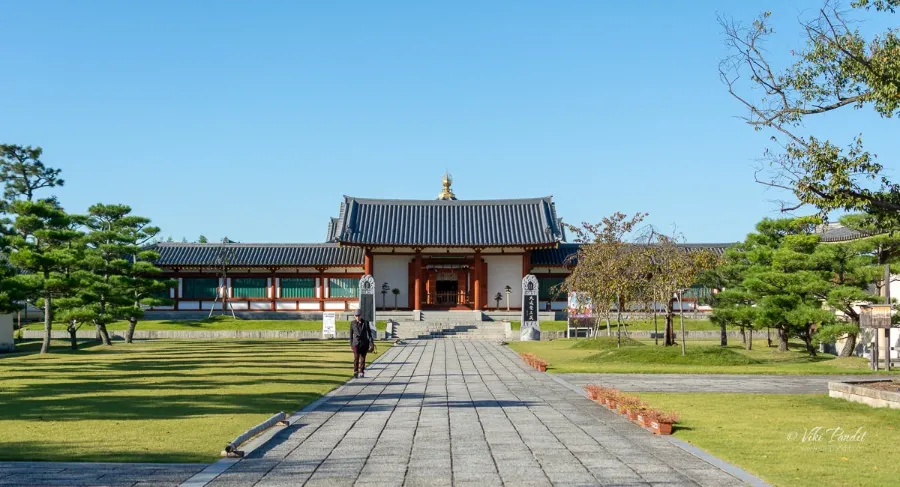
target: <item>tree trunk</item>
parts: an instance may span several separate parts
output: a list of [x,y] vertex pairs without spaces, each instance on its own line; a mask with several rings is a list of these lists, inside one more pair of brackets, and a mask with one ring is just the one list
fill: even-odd
[[70,337],[70,347],[73,351],[78,349],[77,336],[77,329],[74,320],[68,324],[67,329],[69,333]]
[[679,314],[680,318],[681,339],[682,356],[686,355],[686,337],[683,316],[683,301],[681,293],[679,291],[679,304],[680,310]]
[[771,330],[769,326],[767,326],[767,347],[772,347]]
[[[746,345],[747,341],[746,328],[744,325],[740,326],[740,331],[742,339],[742,344]],[[751,332],[752,334],[752,329]]]
[[104,345],[108,346],[112,345],[108,331],[105,325],[106,324],[96,323],[95,322],[97,331]]
[[854,332],[852,333],[848,333],[845,343],[840,353],[840,357],[850,357],[854,354],[858,336],[858,332]]
[[136,317],[129,317],[129,325],[128,329],[126,333],[126,343],[132,343],[133,339],[134,332],[138,321]]
[[721,343],[720,343],[722,347],[726,347],[727,345],[727,333],[726,326],[723,322],[720,326],[721,326]]
[[786,328],[782,326],[778,326],[776,329],[779,341],[778,346],[778,350],[781,352],[788,352],[788,337]]
[[[752,345],[753,331],[752,326],[749,331],[749,333],[746,342],[745,341],[746,350],[752,350]],[[742,329],[743,331],[743,326]]]
[[612,336],[611,333],[611,325],[610,321],[609,314],[607,311],[606,315],[607,335],[608,336]]
[[655,307],[655,303],[653,303],[653,307],[654,327],[654,335],[655,345],[659,346],[658,345],[658,331],[657,316],[657,312]]
[[40,354],[45,354],[49,352],[49,348],[50,344],[52,327],[52,316],[51,311],[52,303],[52,299],[49,291],[46,291],[44,297],[44,335]]
[[621,318],[621,311],[619,306],[617,306],[617,347],[621,347],[621,327],[622,323]]

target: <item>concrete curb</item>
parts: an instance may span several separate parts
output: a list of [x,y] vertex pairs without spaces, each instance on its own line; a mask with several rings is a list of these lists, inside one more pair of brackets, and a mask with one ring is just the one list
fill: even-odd
[[[242,450],[246,456],[262,446],[272,439],[277,434],[285,428],[296,423],[300,418],[316,409],[343,390],[347,386],[346,382],[300,410],[290,414],[287,419],[288,426],[273,426],[247,442]],[[244,458],[224,458],[212,464],[183,483],[178,487],[204,487],[217,477],[242,460]],[[385,355],[387,349],[373,361],[368,366],[379,362]]]
[[[761,479],[738,467],[722,460],[693,445],[671,436],[667,436],[666,439],[674,445],[739,479],[755,487],[769,487],[770,485]],[[577,386],[568,382],[563,379],[552,374],[547,374],[552,380],[587,398],[587,394],[584,390]]]

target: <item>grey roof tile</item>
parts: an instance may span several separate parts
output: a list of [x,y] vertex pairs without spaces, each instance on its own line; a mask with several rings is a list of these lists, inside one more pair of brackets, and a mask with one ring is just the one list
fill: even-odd
[[244,244],[238,243],[225,245],[217,244],[159,243],[155,247],[161,256],[155,264],[165,267],[188,266],[215,266],[220,250],[226,247],[232,250],[231,267],[244,266],[273,266],[321,267],[363,266],[363,252],[362,248],[346,247],[339,247],[335,244]]
[[[531,262],[532,266],[540,267],[551,266],[560,266],[574,264],[574,260],[581,245],[577,243],[562,243],[556,248],[536,249],[531,252]],[[690,252],[701,249],[709,250],[718,255],[724,254],[725,249],[734,244],[701,244],[678,244],[678,246]]]
[[524,199],[494,200],[389,200],[365,199],[345,196],[342,214],[337,220],[336,240],[345,244],[358,245],[413,246],[445,246],[468,247],[554,245],[564,239],[551,197]]

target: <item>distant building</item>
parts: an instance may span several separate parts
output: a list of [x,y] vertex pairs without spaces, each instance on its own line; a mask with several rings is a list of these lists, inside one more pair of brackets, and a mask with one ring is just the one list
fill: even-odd
[[[554,295],[550,290],[570,273],[565,260],[578,251],[578,244],[568,243],[552,197],[493,200],[459,200],[453,192],[449,175],[444,175],[443,188],[436,200],[369,199],[345,196],[337,215],[328,222],[326,242],[313,244],[183,243],[157,243],[160,257],[156,264],[165,270],[164,276],[176,279],[179,285],[169,291],[175,305],[153,310],[194,311],[211,309],[218,293],[227,293],[235,311],[315,312],[349,310],[357,306],[359,278],[366,273],[374,276],[378,295],[385,283],[387,292],[375,297],[378,309],[395,309],[395,290],[398,310],[506,310],[508,285],[510,310],[521,309],[521,278],[530,273],[538,277],[542,309],[565,310],[567,297]],[[684,244],[685,249],[708,248],[721,253],[728,244]],[[223,263],[228,267],[227,280],[220,279],[217,274]]]

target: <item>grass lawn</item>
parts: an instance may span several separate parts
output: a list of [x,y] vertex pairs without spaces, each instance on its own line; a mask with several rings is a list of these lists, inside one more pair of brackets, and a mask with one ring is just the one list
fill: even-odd
[[[39,342],[27,342],[18,347],[22,352],[0,356],[0,460],[151,462],[212,462],[227,443],[250,427],[281,411],[292,413],[345,382],[352,374],[352,355],[346,340],[306,342],[283,340],[223,341],[193,341],[144,341],[131,344],[117,343],[110,348],[97,345],[70,352],[63,341],[55,341],[51,355],[39,356]],[[390,344],[379,343],[379,351],[384,351]]]
[[[900,441],[900,410],[877,408],[820,395],[686,393],[641,393],[640,397],[654,406],[678,412],[681,418],[674,431],[674,435],[752,473],[777,486],[865,485],[870,486],[898,485],[900,474],[900,452],[896,449]],[[849,436],[860,430],[861,441],[841,440],[837,427]]]
[[[208,319],[196,320],[145,320],[139,321],[136,330],[169,331],[180,331],[245,330],[303,331],[322,331],[322,321],[306,320],[246,320],[220,316],[216,316]],[[126,331],[129,325],[127,321],[118,321],[107,326],[110,331]],[[349,331],[349,321],[336,321],[336,330]],[[33,330],[43,330],[43,323],[32,323],[23,328]],[[376,321],[376,328],[383,331],[386,326],[386,321]],[[65,330],[64,324],[58,323],[55,328]]]
[[[688,331],[719,331],[720,327],[708,320],[698,319],[685,319],[685,329]],[[654,324],[652,319],[638,319],[631,320],[623,324],[623,329],[634,331],[654,331]],[[565,331],[567,328],[567,321],[541,321],[540,326],[542,331]],[[665,319],[661,315],[658,321],[658,328],[660,332],[665,332]],[[511,321],[511,327],[516,330],[520,329],[521,325],[521,321]],[[676,315],[675,321],[674,321],[676,333],[680,333],[680,323]],[[612,320],[611,325],[612,332],[616,331],[616,323]],[[605,333],[605,323],[604,321],[601,332]],[[729,328],[729,331],[738,330]]]
[[680,346],[669,347],[655,346],[653,340],[631,340],[623,337],[624,346],[617,349],[615,337],[602,337],[595,339],[563,339],[548,341],[510,342],[509,346],[518,353],[531,352],[551,363],[547,372],[556,373],[721,373],[748,374],[875,374],[868,369],[868,360],[856,357],[842,358],[827,354],[809,357],[800,343],[792,343],[789,352],[778,352],[776,348],[767,348],[764,340],[749,351],[744,350],[739,341],[734,345],[722,348],[717,341],[687,341],[687,356],[682,356]]

